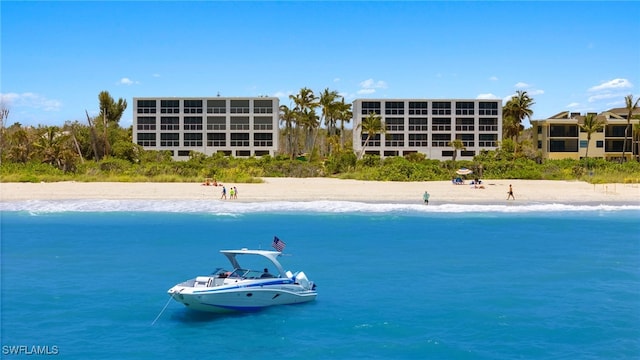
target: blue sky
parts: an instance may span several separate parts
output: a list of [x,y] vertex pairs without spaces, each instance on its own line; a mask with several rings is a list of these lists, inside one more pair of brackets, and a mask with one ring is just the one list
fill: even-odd
[[98,113],[98,93],[106,89],[115,99],[124,98],[130,104],[120,123],[124,127],[132,125],[133,97],[187,96],[277,96],[284,105],[291,105],[288,96],[307,86],[317,94],[326,88],[340,92],[348,103],[358,98],[494,98],[506,100],[518,90],[526,90],[535,101],[533,119],[542,119],[562,111],[597,112],[624,105],[624,95],[640,95],[640,2],[579,2],[431,1],[389,2],[379,1],[327,2],[263,1],[255,2],[169,1],[43,2],[2,0],[0,4],[1,28],[0,89],[2,104],[11,111],[6,126],[19,121],[22,125],[62,125],[66,121],[86,122],[85,109],[91,116]]

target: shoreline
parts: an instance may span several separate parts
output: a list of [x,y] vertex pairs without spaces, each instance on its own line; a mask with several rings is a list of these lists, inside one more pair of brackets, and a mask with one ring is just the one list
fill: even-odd
[[[429,204],[468,204],[489,205],[512,204],[516,205],[551,204],[640,205],[640,184],[594,184],[578,181],[486,179],[482,184],[485,188],[476,188],[468,182],[464,185],[455,185],[448,181],[401,182],[348,180],[329,178],[263,178],[263,183],[224,183],[227,190],[227,200],[221,200],[222,186],[206,186],[199,183],[125,183],[103,182],[0,183],[0,202],[39,200],[214,200],[237,202],[301,201],[348,201],[374,203],[423,203],[422,197],[425,190],[430,194]],[[516,200],[506,200],[509,184],[513,185]],[[229,199],[229,186],[238,188],[238,199]]]

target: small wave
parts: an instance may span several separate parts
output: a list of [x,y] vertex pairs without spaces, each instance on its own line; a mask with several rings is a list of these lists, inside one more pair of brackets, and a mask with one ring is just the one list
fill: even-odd
[[41,213],[74,212],[152,212],[175,213],[206,213],[221,216],[235,216],[248,213],[515,213],[560,212],[609,211],[640,211],[640,205],[630,204],[617,205],[603,204],[560,204],[556,203],[502,204],[434,204],[430,205],[403,203],[379,203],[344,201],[285,201],[263,202],[244,202],[200,200],[186,200],[182,201],[168,200],[31,200],[27,201],[0,202],[0,211],[9,212],[28,212],[34,215]]

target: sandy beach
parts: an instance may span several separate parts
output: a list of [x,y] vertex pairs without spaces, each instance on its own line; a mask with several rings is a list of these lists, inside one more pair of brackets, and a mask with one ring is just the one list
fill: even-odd
[[[455,185],[448,181],[412,182],[391,182],[348,180],[325,178],[264,178],[262,183],[249,184],[241,183],[224,183],[227,190],[227,201],[255,202],[262,201],[299,201],[332,200],[402,203],[421,203],[424,190],[430,193],[430,204],[455,203],[505,203],[509,184],[513,186],[515,200],[507,201],[513,203],[587,203],[610,204],[640,204],[640,184],[593,184],[577,181],[519,180],[485,180],[482,184],[484,188],[477,188],[470,184]],[[124,199],[191,200],[208,199],[217,200],[221,198],[222,186],[206,186],[199,183],[158,183],[56,182],[54,183],[0,183],[0,201],[87,199]],[[238,198],[234,200],[229,199],[229,188],[234,186],[238,189]]]

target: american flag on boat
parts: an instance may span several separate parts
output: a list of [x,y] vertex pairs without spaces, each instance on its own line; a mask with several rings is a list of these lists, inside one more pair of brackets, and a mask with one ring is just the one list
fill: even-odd
[[277,251],[282,252],[285,247],[286,247],[286,243],[285,243],[282,241],[276,236],[274,236],[274,239],[272,243],[272,247],[277,250]]

